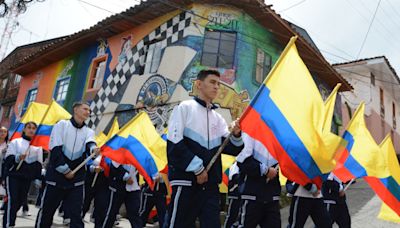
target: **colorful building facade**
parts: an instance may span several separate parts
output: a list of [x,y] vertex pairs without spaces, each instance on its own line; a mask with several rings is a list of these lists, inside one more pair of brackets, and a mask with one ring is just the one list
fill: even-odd
[[[190,10],[175,9],[140,24],[108,37],[99,37],[72,54],[39,69],[23,74],[15,107],[15,115],[21,115],[31,101],[47,103],[54,99],[70,111],[73,102],[79,100],[90,100],[92,112],[88,125],[96,129],[97,134],[101,131],[107,132],[115,116],[121,126],[140,111],[145,110],[160,131],[166,127],[170,113],[175,105],[183,100],[190,99],[197,94],[193,85],[198,72],[203,69],[218,69],[221,73],[221,86],[219,95],[215,102],[220,108],[218,109],[228,122],[239,117],[278,58],[290,36],[282,37],[276,31],[255,19],[257,15],[250,13],[233,4],[208,4],[194,3],[189,5]],[[328,80],[313,72],[310,64],[310,69],[313,74],[323,96],[327,97],[336,82],[343,80],[334,75]],[[338,120],[336,126],[340,123],[341,114],[339,107],[335,114]],[[351,88],[346,83],[344,87]],[[144,3],[149,5],[152,1]]]

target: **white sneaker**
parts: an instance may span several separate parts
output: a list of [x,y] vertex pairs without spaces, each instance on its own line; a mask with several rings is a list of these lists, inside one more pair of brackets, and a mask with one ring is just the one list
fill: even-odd
[[28,211],[23,211],[22,214],[23,217],[27,217],[33,215]]
[[63,219],[63,225],[69,225],[70,224],[70,220],[68,217],[67,219]]

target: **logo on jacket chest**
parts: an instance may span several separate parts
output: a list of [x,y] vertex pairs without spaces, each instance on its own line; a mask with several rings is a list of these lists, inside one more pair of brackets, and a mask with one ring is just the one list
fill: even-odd
[[212,136],[216,137],[218,133],[218,127],[216,123],[211,123],[210,128],[210,132],[211,136]]

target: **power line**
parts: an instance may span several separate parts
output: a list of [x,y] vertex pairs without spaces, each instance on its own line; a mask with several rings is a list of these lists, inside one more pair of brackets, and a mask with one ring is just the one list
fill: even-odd
[[289,10],[305,2],[307,0],[303,0],[299,2],[294,4],[293,5],[288,7],[284,9],[279,11],[279,13]]
[[390,2],[390,0],[385,1],[391,6],[390,8],[396,13],[399,18],[400,18],[400,14],[396,9]]
[[98,6],[83,0],[78,0],[78,1],[86,4],[98,9],[108,12],[112,14],[115,14],[115,12],[109,10]]
[[366,34],[364,38],[361,46],[359,51],[357,55],[357,57],[358,59],[360,55],[367,39],[371,28],[375,19],[377,12],[379,8],[379,6],[381,2],[381,0],[379,0],[379,1],[377,5],[374,13],[370,23]]

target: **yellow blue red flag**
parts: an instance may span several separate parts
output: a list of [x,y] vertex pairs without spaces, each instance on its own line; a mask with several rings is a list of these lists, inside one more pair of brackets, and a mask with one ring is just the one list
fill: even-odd
[[222,193],[228,193],[229,175],[229,170],[232,165],[235,161],[235,157],[230,155],[225,154],[221,154],[222,170],[222,181],[219,185],[219,191]]
[[364,114],[365,104],[361,103],[355,112],[353,117],[350,121],[346,130],[342,137],[347,144],[345,149],[342,152],[338,160],[334,173],[338,178],[344,182],[350,181],[352,179],[369,176],[371,177],[384,178],[389,177],[389,170],[380,147],[378,146],[365,125]]
[[333,158],[340,140],[334,140],[330,137],[325,137],[323,129],[325,119],[332,120],[332,116],[328,116],[324,102],[310,73],[298,53],[295,43],[296,37],[292,37],[285,49],[262,85],[241,118],[241,128],[249,136],[263,144],[279,163],[282,173],[289,179],[303,185],[311,182],[321,186],[322,182],[321,175],[329,172],[336,166]]
[[33,102],[28,106],[28,107],[26,111],[21,119],[18,124],[16,129],[10,139],[10,141],[14,139],[19,138],[22,136],[22,132],[25,125],[25,123],[32,121],[36,123],[36,124],[40,124],[41,121],[48,107],[49,106],[44,104]]
[[383,202],[380,211],[378,215],[378,218],[384,220],[400,224],[400,216],[384,203]]
[[153,179],[158,173],[160,171],[166,167],[166,159],[161,159],[157,156],[163,153],[159,151],[166,151],[166,143],[160,136],[155,129],[147,113],[141,112],[121,128],[119,132],[116,134],[101,147],[102,155],[107,157],[121,164],[130,164],[136,167],[140,175],[142,175],[151,188],[155,187]]
[[49,106],[48,107],[39,125],[35,135],[32,140],[30,145],[36,146],[40,146],[44,148],[42,149],[49,150],[49,145],[50,135],[53,127],[58,121],[71,118],[71,114],[67,111],[54,100],[53,100]]
[[364,177],[364,178],[374,191],[388,207],[389,207],[400,217],[400,166],[398,162],[396,154],[390,135],[387,136],[380,145],[381,151],[385,158],[386,163],[389,169],[390,176],[384,178],[368,177]]

